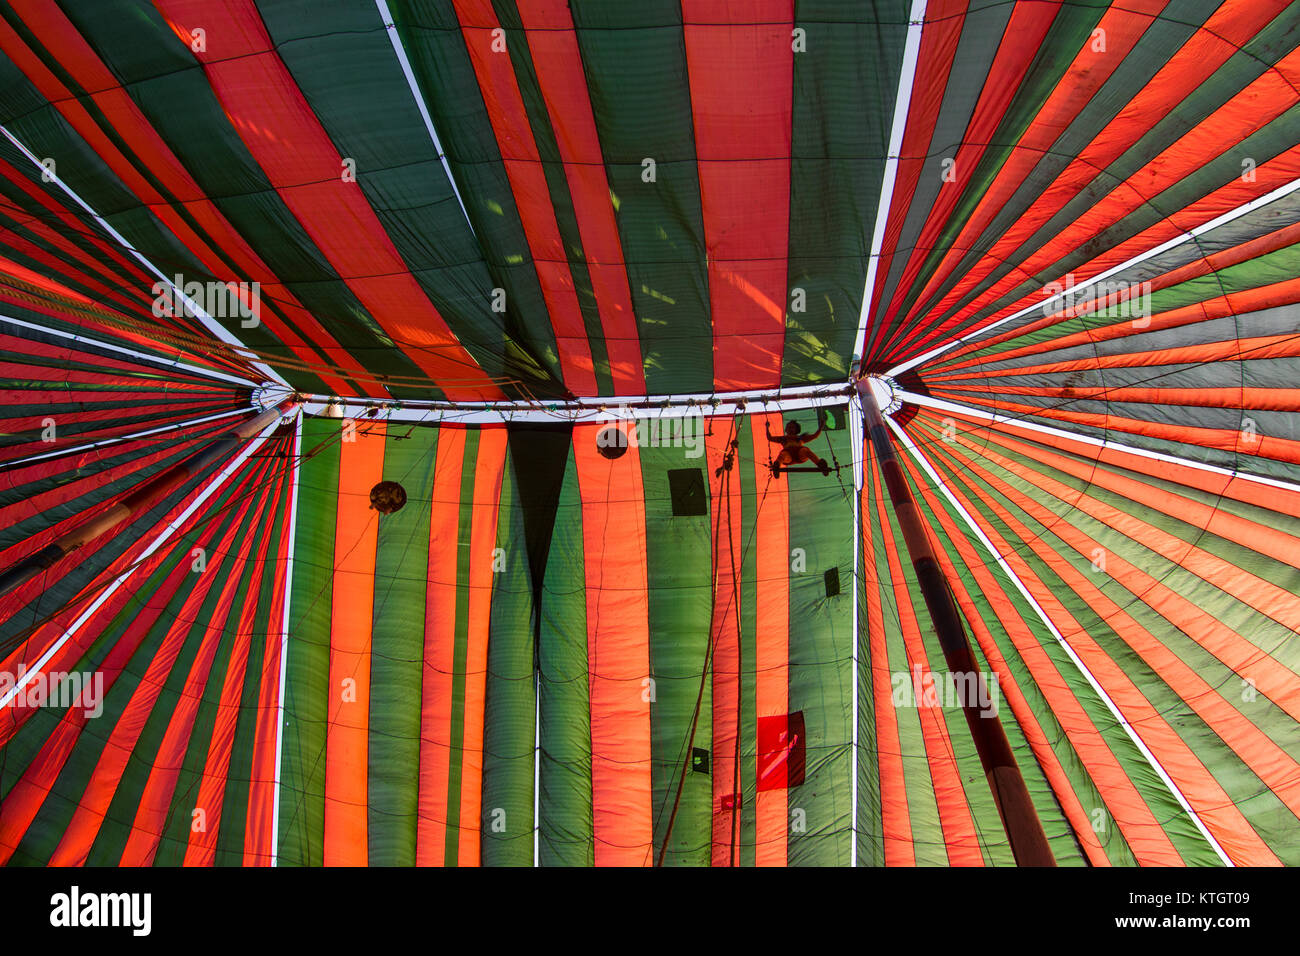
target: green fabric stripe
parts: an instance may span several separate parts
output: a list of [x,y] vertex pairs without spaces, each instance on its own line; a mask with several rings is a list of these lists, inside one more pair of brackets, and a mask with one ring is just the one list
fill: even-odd
[[[659,858],[680,785],[681,796],[667,852],[663,854],[664,865],[709,866],[712,812],[712,759],[709,775],[691,770],[690,727],[703,679],[704,687],[693,746],[712,755],[712,682],[703,672],[708,651],[712,605],[711,562],[712,515],[673,515],[669,470],[696,469],[707,490],[708,478],[699,418],[685,421],[662,420],[660,427],[678,447],[664,442],[638,447],[645,503],[651,677],[655,680],[655,698],[650,708],[655,859]],[[688,433],[680,431],[685,425],[694,429]]]
[[845,4],[836,0],[805,0],[797,4],[795,26],[803,30],[806,50],[794,54],[788,284],[791,296],[802,289],[806,311],[797,311],[793,297],[785,305],[787,325],[782,370],[783,385],[847,378],[858,326],[872,238],[907,27],[908,5],[900,0],[875,0],[870,4]]
[[[572,12],[616,215],[650,394],[712,390],[713,381],[709,286],[693,128],[680,5],[674,0],[646,0],[627,4],[574,4]],[[644,181],[646,158],[654,161],[654,182]]]
[[[807,742],[805,782],[789,791],[789,808],[806,812],[806,832],[791,833],[788,856],[791,865],[847,865],[851,853],[851,696],[853,692],[851,606],[852,542],[844,530],[851,527],[850,472],[836,477],[799,473],[784,475],[780,480],[789,481],[790,548],[804,548],[808,571],[792,574],[790,581],[790,711],[804,713]],[[851,462],[847,429],[828,430],[810,446],[829,461],[828,442],[839,462]],[[832,599],[825,596],[824,571],[837,567],[842,592]],[[800,415],[806,434],[816,429],[810,412]]]
[[588,645],[582,517],[576,463],[570,451],[557,512],[546,571],[540,635],[541,748],[540,855],[542,865],[592,865],[594,861],[594,829],[592,807],[591,745],[587,649]]
[[302,428],[302,452],[297,503],[297,522],[289,616],[288,654],[285,666],[284,717],[280,789],[278,861],[280,865],[320,865],[323,858],[326,733],[329,681],[333,572],[340,459],[340,420],[304,417]]
[[430,521],[438,428],[391,426],[385,446],[383,480],[399,482],[407,492],[407,504],[399,511],[379,518],[371,650],[368,752],[368,856],[371,865],[415,865],[424,655],[424,637]]
[[[863,458],[863,487],[860,500],[860,524],[863,532],[858,543],[859,572],[855,597],[858,602],[858,671],[856,687],[858,698],[857,806],[857,861],[859,866],[884,866],[882,791],[878,753],[883,745],[876,731],[877,720],[892,719],[888,713],[877,716],[875,704],[871,646],[871,625],[867,602],[868,588],[884,608],[884,593],[878,581],[879,524],[872,503],[882,490],[874,479],[868,460]],[[870,446],[864,443],[858,455],[871,455]]]
[[484,730],[482,863],[486,866],[525,866],[533,863],[534,771],[535,725],[534,616],[537,612],[528,560],[524,515],[520,504],[513,451],[506,460],[501,489],[493,583]]

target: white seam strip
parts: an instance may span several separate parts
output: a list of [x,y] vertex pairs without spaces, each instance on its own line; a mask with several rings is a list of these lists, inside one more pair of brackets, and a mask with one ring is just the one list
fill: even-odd
[[857,866],[858,822],[858,788],[860,695],[861,679],[859,599],[861,592],[859,564],[863,548],[860,507],[865,439],[859,393],[854,395],[849,405],[849,427],[853,461],[854,486],[852,520],[853,561],[852,566],[853,594],[851,608],[851,651],[853,679],[851,741],[852,750],[851,773],[851,806],[852,840],[850,850],[850,866]]
[[933,485],[947,500],[1006,574],[1105,704],[1113,716],[1164,783],[1224,864],[1231,867],[1233,863],[1172,779],[1092,673],[1048,616],[1009,564],[966,510],[954,496],[929,462],[893,419],[889,417],[888,424],[914,460],[926,473]]
[[425,101],[421,92],[387,4],[386,0],[375,0],[380,15],[407,82],[449,182],[471,232],[477,237],[456,182]]
[[[721,393],[683,393],[674,395],[599,397],[560,401],[505,401],[492,403],[415,401],[398,401],[364,404],[349,404],[349,399],[319,394],[299,394],[306,413],[319,416],[332,404],[342,417],[356,418],[377,405],[391,404],[384,416],[392,421],[423,421],[444,419],[460,423],[563,422],[584,423],[644,418],[671,418],[692,415],[717,416],[775,411],[788,411],[849,404],[851,398],[847,384],[839,382],[821,385]],[[295,393],[268,388],[263,402],[267,404]]]
[[280,799],[285,695],[289,630],[298,510],[303,416],[300,412],[296,417],[293,453],[293,476],[291,484],[289,510],[290,519],[288,533],[285,579],[285,593],[282,623],[276,716],[276,737],[270,856],[270,866],[278,866],[278,830]]

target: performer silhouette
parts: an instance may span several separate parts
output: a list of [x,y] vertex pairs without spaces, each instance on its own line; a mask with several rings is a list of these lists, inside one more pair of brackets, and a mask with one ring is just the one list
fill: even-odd
[[830,469],[826,462],[806,447],[807,443],[816,439],[823,432],[820,423],[816,432],[810,436],[804,437],[801,433],[802,429],[798,422],[792,421],[788,422],[784,435],[773,436],[765,420],[765,430],[769,441],[782,446],[782,450],[772,464],[771,468],[773,476],[779,476],[782,468],[811,461],[826,475],[830,475]]

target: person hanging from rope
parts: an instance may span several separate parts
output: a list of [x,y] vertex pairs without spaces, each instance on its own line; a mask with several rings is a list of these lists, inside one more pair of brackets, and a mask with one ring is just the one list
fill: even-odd
[[830,467],[825,461],[805,446],[821,435],[823,427],[820,417],[817,431],[810,436],[803,436],[801,427],[797,421],[788,421],[784,434],[773,437],[766,419],[764,423],[768,441],[781,445],[783,449],[772,463],[771,468],[774,477],[779,475],[783,468],[811,461],[824,475],[830,475]]

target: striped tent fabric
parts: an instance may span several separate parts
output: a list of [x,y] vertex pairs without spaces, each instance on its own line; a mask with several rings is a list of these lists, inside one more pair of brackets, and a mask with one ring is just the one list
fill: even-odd
[[[1300,859],[1300,6],[1281,0],[637,0],[0,0],[0,863],[17,866],[1010,866],[1023,861],[971,713],[997,719],[1052,858],[1058,866],[1281,866]],[[953,671],[952,620],[979,673]]]
[[[849,802],[851,671],[842,651],[851,638],[851,543],[839,533],[851,513],[851,492],[818,476],[794,476],[788,487],[767,469],[762,424],[778,417],[739,417],[686,423],[695,430],[606,459],[596,439],[600,425],[544,433],[501,426],[356,424],[321,418],[304,423],[302,468],[285,691],[287,725],[282,775],[280,864],[474,865],[581,865],[846,863],[852,837]],[[400,512],[382,518],[364,503],[380,479],[419,489]],[[733,441],[746,447],[729,470],[721,466]],[[847,428],[835,432],[838,454],[848,454]],[[788,833],[789,807],[807,823]],[[712,757],[682,763],[684,751]]]

